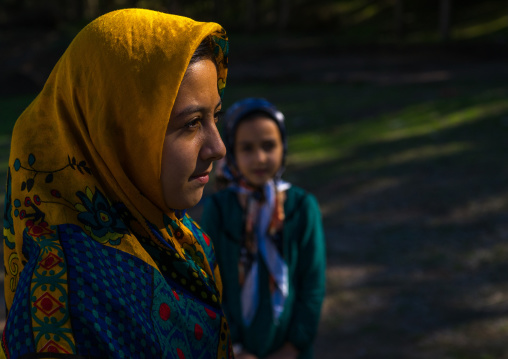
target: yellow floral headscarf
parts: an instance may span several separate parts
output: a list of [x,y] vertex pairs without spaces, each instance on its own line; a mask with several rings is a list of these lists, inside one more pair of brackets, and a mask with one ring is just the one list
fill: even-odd
[[225,358],[231,356],[229,333],[220,303],[221,283],[210,240],[188,216],[171,210],[164,203],[160,181],[163,142],[171,111],[181,82],[194,51],[205,37],[212,36],[218,71],[218,90],[221,95],[226,83],[228,42],[225,32],[219,24],[196,22],[187,18],[141,9],[127,9],[109,13],[95,20],[77,35],[51,73],[42,91],[19,118],[13,131],[9,168],[4,226],[5,295],[8,315],[2,341],[3,355],[12,358],[35,353],[64,353],[79,356],[104,357],[163,357],[188,358],[200,356]]

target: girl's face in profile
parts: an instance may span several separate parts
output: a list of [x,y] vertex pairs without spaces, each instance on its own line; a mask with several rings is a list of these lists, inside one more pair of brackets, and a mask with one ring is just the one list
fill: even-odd
[[185,209],[196,205],[202,197],[204,187],[209,179],[208,175],[212,169],[212,162],[224,157],[226,151],[216,125],[221,107],[221,101],[217,87],[217,72],[215,64],[210,60],[201,60],[189,66],[180,87],[171,113],[163,147],[161,173],[161,183],[165,202],[168,207],[174,209]]
[[252,185],[259,187],[263,185],[275,176],[282,163],[283,151],[283,146],[280,132],[274,120],[262,115],[240,122],[236,130],[234,149],[236,162],[238,169],[247,181]]

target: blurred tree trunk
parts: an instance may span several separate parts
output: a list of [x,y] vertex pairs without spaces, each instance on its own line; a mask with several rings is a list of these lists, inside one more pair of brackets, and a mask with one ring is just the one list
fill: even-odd
[[450,38],[451,10],[451,1],[453,0],[440,0],[440,28],[441,38],[443,42],[448,42]]
[[291,1],[289,0],[279,0],[279,13],[278,26],[279,30],[281,33],[285,33],[288,27],[290,17],[291,7]]
[[404,17],[403,0],[395,0],[394,7],[394,18],[395,30],[395,34],[397,41],[402,41],[404,37]]

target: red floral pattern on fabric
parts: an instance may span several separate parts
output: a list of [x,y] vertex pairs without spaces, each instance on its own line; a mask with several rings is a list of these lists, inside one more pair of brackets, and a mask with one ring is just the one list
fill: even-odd
[[171,310],[168,304],[166,303],[162,303],[159,308],[159,314],[162,320],[166,321],[170,318],[171,312]]
[[196,322],[194,329],[194,331],[195,337],[198,341],[202,339],[203,335],[203,330],[201,326],[197,323]]
[[208,315],[211,319],[216,319],[216,315],[217,317],[216,313],[209,309],[205,307],[205,310]]
[[210,238],[204,233],[203,232],[203,237],[208,247],[209,245],[210,247]]

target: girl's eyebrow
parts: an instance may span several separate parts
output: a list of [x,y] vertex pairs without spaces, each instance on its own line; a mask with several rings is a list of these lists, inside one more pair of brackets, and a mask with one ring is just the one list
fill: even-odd
[[[272,143],[276,141],[276,139],[274,138],[269,138],[265,139],[262,139],[261,142],[264,143]],[[253,142],[255,142],[255,139],[254,141],[248,140],[241,140],[237,143],[242,144],[249,144]]]
[[[180,117],[192,114],[198,112],[206,112],[207,110],[208,109],[203,106],[197,105],[190,105],[178,113],[175,117]],[[220,100],[215,107],[215,110],[222,105],[222,100]]]

